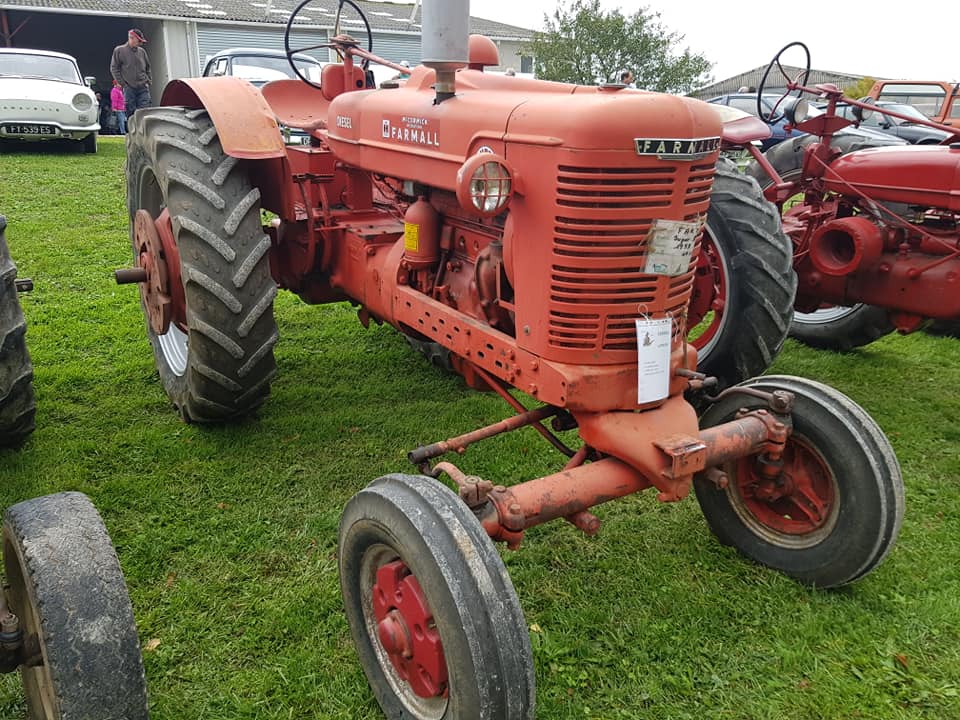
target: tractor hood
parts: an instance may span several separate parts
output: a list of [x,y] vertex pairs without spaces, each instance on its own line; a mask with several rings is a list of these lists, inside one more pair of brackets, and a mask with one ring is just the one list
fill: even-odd
[[683,153],[706,157],[718,149],[722,126],[719,116],[708,104],[687,98],[618,88],[588,87],[488,74],[473,69],[457,72],[456,96],[435,105],[434,72],[421,65],[401,88],[344,93],[331,101],[327,122],[327,141],[340,160],[366,170],[451,190],[455,189],[457,172],[465,159],[479,152],[494,152],[519,165],[524,165],[521,148],[556,148],[593,155],[604,152],[663,157],[672,161]]
[[945,146],[906,146],[902,147],[887,147],[861,150],[841,157],[831,164],[831,172],[824,178],[827,188],[839,194],[850,194],[849,183],[872,199],[883,202],[892,202],[960,211],[960,146],[953,148]]

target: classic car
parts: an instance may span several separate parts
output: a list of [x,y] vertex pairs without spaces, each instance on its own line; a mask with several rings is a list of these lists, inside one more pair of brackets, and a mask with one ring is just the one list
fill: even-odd
[[95,153],[97,149],[97,134],[100,128],[98,121],[99,109],[95,94],[87,85],[93,78],[82,79],[76,60],[72,56],[57,52],[16,48],[0,48],[0,141],[32,141],[69,140],[79,142],[86,153]]

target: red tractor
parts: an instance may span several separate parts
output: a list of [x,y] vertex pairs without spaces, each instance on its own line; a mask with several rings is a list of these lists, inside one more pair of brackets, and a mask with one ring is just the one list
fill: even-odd
[[[218,422],[246,416],[266,401],[276,368],[272,350],[279,336],[271,308],[279,285],[310,303],[352,302],[362,322],[389,323],[418,342],[441,349],[470,385],[499,393],[516,413],[500,422],[410,450],[415,473],[383,476],[352,497],[340,522],[339,567],[343,598],[357,651],[374,693],[387,716],[421,718],[533,718],[534,672],[528,632],[515,590],[493,541],[517,548],[530,528],[561,517],[590,535],[600,528],[592,506],[652,487],[662,502],[682,500],[693,487],[712,531],[756,561],[823,588],[854,582],[877,566],[895,543],[903,512],[903,485],[897,461],[883,433],[862,409],[828,386],[789,376],[756,378],[712,396],[700,420],[685,396],[714,386],[697,368],[697,350],[687,342],[688,307],[699,262],[703,225],[710,224],[718,187],[728,210],[742,187],[772,243],[771,257],[786,259],[774,209],[719,156],[722,125],[712,107],[699,101],[611,86],[585,87],[484,73],[499,61],[492,41],[467,35],[468,4],[426,0],[423,13],[424,63],[397,87],[369,90],[361,63],[370,60],[404,71],[340,34],[330,41],[343,60],[324,67],[319,88],[291,79],[256,88],[231,76],[175,81],[163,93],[162,107],[138,111],[130,123],[126,174],[135,267],[117,272],[119,282],[137,282],[163,387],[185,421]],[[566,456],[555,473],[510,485],[474,477],[440,456],[525,425],[539,431]],[[277,123],[310,132],[311,145],[285,147]],[[576,429],[580,447],[570,448],[552,431]],[[437,480],[444,473],[457,492]]]
[[[862,346],[895,330],[906,334],[931,324],[944,333],[960,330],[960,199],[956,196],[960,175],[960,131],[910,117],[873,104],[868,97],[861,101],[846,98],[835,85],[804,86],[810,67],[810,53],[802,43],[792,43],[781,50],[768,67],[757,93],[760,98],[769,79],[787,89],[781,101],[765,120],[775,122],[784,117],[807,134],[779,144],[763,154],[748,144],[755,161],[746,170],[756,179],[768,199],[781,207],[783,226],[791,241],[798,281],[791,335],[814,347],[841,350]],[[846,130],[857,121],[839,116],[837,103],[842,100],[862,120],[864,113],[877,112],[954,132],[947,144],[930,146],[892,145],[897,141],[853,135]],[[803,52],[805,71],[795,78],[787,76],[780,59],[787,52]],[[802,93],[826,98],[824,112],[809,114]],[[736,257],[737,247],[722,247],[722,236],[714,250],[719,258]],[[714,269],[722,274],[721,263],[714,263]]]

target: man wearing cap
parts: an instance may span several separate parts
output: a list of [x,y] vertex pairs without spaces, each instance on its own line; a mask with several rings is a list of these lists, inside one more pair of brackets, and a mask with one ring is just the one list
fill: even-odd
[[151,75],[150,63],[146,50],[142,47],[147,41],[141,30],[134,28],[129,30],[127,43],[118,46],[114,49],[110,66],[111,74],[123,90],[127,116],[129,119],[137,109],[150,106],[152,101],[150,93]]

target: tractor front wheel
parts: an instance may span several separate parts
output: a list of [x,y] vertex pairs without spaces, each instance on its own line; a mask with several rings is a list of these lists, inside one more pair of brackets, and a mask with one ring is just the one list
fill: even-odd
[[6,218],[0,214],[0,447],[19,447],[34,429],[36,406],[33,388],[33,367],[26,345],[26,324],[20,304],[15,282],[17,270],[11,258],[5,238]]
[[65,720],[69,718],[107,720],[144,720],[148,718],[146,688],[137,631],[127,590],[114,548],[97,512],[86,496],[72,491],[25,501],[5,510],[2,533],[7,607],[18,619],[24,647],[21,675],[26,697],[29,720]]
[[[273,351],[278,335],[272,307],[277,290],[269,269],[270,242],[261,225],[259,189],[252,186],[243,163],[224,153],[215,128],[205,110],[165,107],[140,110],[131,122],[127,139],[128,206],[135,260],[149,275],[141,285],[142,304],[148,317],[147,330],[164,389],[185,421],[214,422],[244,417],[266,400],[276,368]],[[168,298],[166,323],[159,321],[158,298]]]
[[797,281],[792,266],[792,245],[782,230],[776,208],[764,199],[755,181],[739,172],[731,160],[721,157],[718,161],[707,219],[689,309],[690,341],[699,352],[698,371],[718,378],[720,387],[724,388],[763,373],[772,364],[787,338]]
[[391,475],[380,478],[349,500],[340,522],[339,549],[340,583],[346,611],[359,658],[375,695],[387,717],[417,720],[522,720],[534,717],[534,672],[529,636],[517,596],[498,552],[472,512],[448,488],[425,476]]
[[[755,456],[740,458],[721,467],[729,480],[723,489],[700,475],[695,479],[694,490],[709,527],[722,543],[734,546],[748,557],[803,582],[825,588],[848,584],[873,570],[891,550],[901,526],[904,509],[904,490],[899,465],[889,442],[871,417],[848,397],[820,383],[790,376],[769,376],[748,381],[742,385],[766,392],[784,390],[794,394],[793,431],[787,441],[778,475],[770,477],[771,460]],[[710,407],[701,417],[702,428],[734,420],[739,409],[761,407],[765,401],[747,395],[731,394]]]

